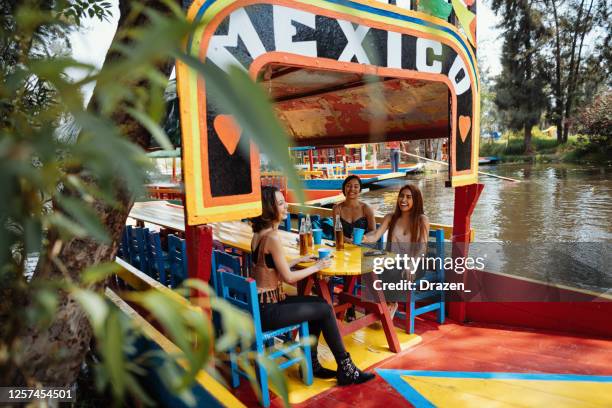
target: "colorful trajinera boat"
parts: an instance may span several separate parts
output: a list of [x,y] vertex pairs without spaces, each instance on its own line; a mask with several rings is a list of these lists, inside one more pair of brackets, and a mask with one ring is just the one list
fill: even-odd
[[[474,233],[469,220],[484,186],[478,182],[480,94],[476,54],[476,3],[471,0],[421,0],[418,11],[409,1],[335,0],[257,0],[249,1],[194,0],[188,8],[188,18],[200,25],[185,44],[188,53],[225,69],[238,64],[269,91],[278,117],[297,147],[368,143],[373,132],[379,141],[444,138],[448,146],[448,178],[444,187],[454,189],[453,225],[431,225],[433,241],[454,260],[468,257]],[[461,274],[454,269],[438,271],[443,282],[460,283],[481,297],[437,297],[435,301],[413,297],[404,304],[403,319],[390,320],[385,303],[360,302],[354,295],[355,276],[371,276],[369,271],[361,272],[359,251],[351,246],[334,261],[343,265],[333,273],[347,277],[343,285],[330,277],[329,289],[323,273],[317,279],[318,294],[336,302],[339,324],[346,346],[359,365],[379,374],[375,380],[361,386],[337,387],[335,382],[316,380],[310,385],[303,384],[296,370],[287,370],[290,403],[300,406],[474,406],[491,405],[612,406],[612,305],[610,296],[472,268]],[[241,134],[228,133],[230,116],[210,101],[205,82],[183,63],[176,64],[181,113],[185,208],[159,201],[135,205],[132,218],[177,231],[175,267],[170,273],[172,283],[182,276],[213,282],[219,267],[213,247],[226,246],[229,253],[248,257],[248,226],[237,220],[260,215],[260,156],[254,144],[248,156],[235,149]],[[259,375],[262,400],[245,383],[235,389],[203,372],[193,389],[197,406],[281,406],[282,400],[266,392],[265,375]],[[173,353],[177,347],[111,290],[108,297],[146,328],[141,349]],[[121,281],[136,290],[151,288],[168,292],[166,274],[146,274],[144,270],[119,259]],[[186,403],[165,391],[153,370],[144,388],[163,406],[182,406]],[[369,109],[376,95],[382,96],[386,110],[383,120],[373,119]],[[291,211],[324,217],[331,215],[325,208],[293,205]],[[348,300],[357,306],[357,321],[343,321]],[[285,226],[289,255],[296,251],[290,223]],[[526,295],[499,300],[483,291]],[[377,76],[380,89],[373,94],[367,85]]]

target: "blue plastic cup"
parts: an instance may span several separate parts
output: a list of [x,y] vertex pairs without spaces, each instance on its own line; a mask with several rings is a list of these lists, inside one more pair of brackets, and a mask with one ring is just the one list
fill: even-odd
[[354,228],[353,231],[352,237],[354,245],[360,245],[362,242],[365,231],[364,229],[360,228]]
[[318,251],[319,259],[325,259],[329,257],[331,252],[329,249],[325,248],[320,248]]
[[322,240],[322,233],[323,233],[322,229],[317,228],[313,228],[315,229],[312,229],[313,236],[313,240],[315,245],[320,245]]

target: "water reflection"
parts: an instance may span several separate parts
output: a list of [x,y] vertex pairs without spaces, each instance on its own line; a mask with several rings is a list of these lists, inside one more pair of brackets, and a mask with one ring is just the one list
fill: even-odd
[[[601,242],[612,243],[612,167],[603,168],[563,164],[509,164],[482,168],[486,172],[523,180],[520,184],[481,175],[480,181],[485,187],[472,217],[472,226],[476,231],[476,242],[531,243],[536,247],[541,243],[570,242]],[[407,182],[416,183],[423,193],[425,212],[433,223],[453,224],[453,189],[444,187],[446,173],[411,175],[407,179],[388,181],[385,188],[364,194],[363,199],[375,207],[377,214],[383,215],[394,210],[398,190]],[[612,272],[604,269],[611,268],[605,263],[596,274],[591,267],[574,276],[567,270],[555,272],[549,258],[556,256],[551,252],[522,250],[508,254],[497,259],[501,272],[516,273],[541,279],[558,280],[564,283],[593,288],[608,289],[612,286]],[[588,257],[597,257],[597,251],[590,251]],[[605,258],[606,254],[599,254],[600,259]]]

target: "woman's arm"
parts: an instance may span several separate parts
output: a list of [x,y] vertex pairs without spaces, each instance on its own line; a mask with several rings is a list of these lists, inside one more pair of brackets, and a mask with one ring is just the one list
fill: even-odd
[[376,228],[376,222],[374,213],[373,209],[369,205],[364,203],[364,213],[366,217],[368,226],[366,232],[370,232],[375,230]]
[[296,265],[300,263],[309,262],[317,259],[318,258],[314,255],[306,255],[288,262],[289,267],[292,268]]
[[337,215],[341,215],[341,204],[343,203],[338,203],[334,205],[332,209],[332,222],[336,223],[335,222],[335,220]]
[[288,283],[294,283],[307,277],[314,273],[318,272],[319,270],[327,268],[331,265],[331,260],[327,259],[319,261],[314,265],[304,269],[292,271],[289,264],[285,258],[285,254],[279,239],[278,237],[274,236],[269,241],[269,251],[273,258],[277,270],[280,274],[283,280]]
[[380,238],[387,230],[392,216],[391,214],[387,214],[384,218],[382,222],[380,227],[374,231],[365,234],[363,238],[363,242],[368,243],[373,243],[377,242]]
[[418,240],[414,246],[415,256],[421,256],[427,253],[427,245],[429,238],[429,221],[427,215],[421,215],[418,220],[419,224],[418,233]]

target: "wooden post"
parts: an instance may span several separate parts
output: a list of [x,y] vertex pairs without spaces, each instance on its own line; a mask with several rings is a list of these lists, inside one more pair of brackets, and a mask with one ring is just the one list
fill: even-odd
[[[484,184],[472,184],[455,188],[454,216],[453,225],[452,248],[452,258],[465,257],[468,255],[471,232],[470,221],[471,223],[471,217],[479,197],[484,187]],[[459,322],[464,322],[466,319],[466,302],[449,302],[449,317]],[[460,276],[452,275],[450,281],[465,282],[467,273]]]
[[313,162],[314,158],[313,157],[313,153],[312,149],[309,149],[308,152],[309,166],[309,170],[312,171],[314,170]]
[[[212,227],[207,225],[195,226],[186,226],[186,234],[188,277],[192,279],[199,279],[206,282],[210,281],[212,255],[213,234]],[[199,292],[192,293],[192,298],[198,304],[204,305],[208,302],[201,303],[195,299],[207,298],[205,295]]]

